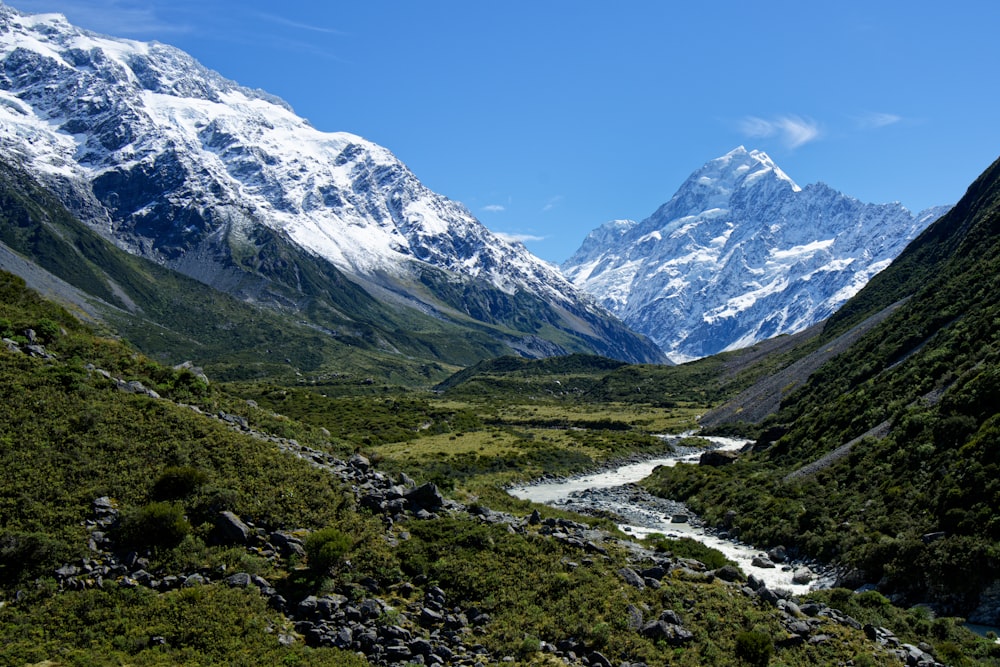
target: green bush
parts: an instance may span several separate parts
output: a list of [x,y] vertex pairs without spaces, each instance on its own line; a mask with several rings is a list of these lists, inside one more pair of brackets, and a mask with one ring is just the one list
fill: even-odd
[[736,656],[739,660],[753,667],[767,667],[774,649],[771,637],[766,633],[755,631],[745,631],[738,634],[736,638],[735,650]]
[[151,495],[158,500],[178,500],[191,495],[200,489],[208,480],[207,472],[191,466],[171,466],[164,469],[154,483]]
[[314,532],[307,536],[304,545],[309,565],[317,574],[325,574],[339,564],[353,545],[351,538],[346,534],[337,528],[329,527]]
[[45,571],[50,570],[78,555],[73,547],[57,537],[46,533],[36,532],[0,531],[0,580],[11,583],[24,581]]
[[124,517],[121,529],[121,539],[123,543],[136,547],[169,548],[176,547],[191,531],[191,527],[180,504],[155,500],[128,514]]

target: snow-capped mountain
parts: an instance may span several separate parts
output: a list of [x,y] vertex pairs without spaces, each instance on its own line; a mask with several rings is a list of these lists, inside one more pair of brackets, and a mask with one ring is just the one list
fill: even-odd
[[673,361],[679,362],[749,345],[779,334],[796,332],[829,316],[873,276],[888,265],[918,233],[948,209],[940,206],[915,215],[899,204],[868,205],[819,183],[800,188],[765,153],[738,148],[695,171],[668,202],[642,222],[623,220],[609,222],[590,233],[576,253],[561,266],[566,277],[592,294],[633,328],[653,338]]
[[[15,160],[58,194],[69,209],[128,251],[142,255],[245,298],[288,305],[287,290],[303,292],[294,268],[296,257],[321,258],[381,301],[410,306],[435,316],[487,325],[515,351],[533,355],[587,350],[630,361],[662,361],[662,354],[647,340],[629,331],[551,266],[487,230],[465,207],[429,190],[386,149],[352,134],[318,131],[282,101],[263,92],[244,88],[201,66],[187,54],[170,46],[100,36],[70,25],[60,14],[26,15],[0,3],[0,156]],[[262,246],[281,242],[280,258],[263,255]],[[276,297],[275,283],[285,288],[285,298]]]

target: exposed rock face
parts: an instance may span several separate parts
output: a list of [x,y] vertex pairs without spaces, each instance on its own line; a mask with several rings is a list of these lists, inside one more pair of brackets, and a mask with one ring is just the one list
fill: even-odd
[[[653,343],[631,331],[520,244],[508,242],[490,232],[463,206],[429,190],[390,151],[353,134],[320,132],[277,97],[243,87],[203,67],[184,52],[162,44],[111,39],[76,28],[57,15],[27,16],[0,4],[0,157],[22,166],[59,196],[65,206],[125,249],[167,265],[212,286],[253,302],[296,308],[333,286],[366,290],[369,297],[439,315],[506,327],[518,335],[500,336],[513,352],[537,357],[568,352],[565,337],[549,335],[553,326],[574,340],[573,347],[629,361],[660,362],[665,358]],[[324,276],[317,279],[304,269],[308,265]],[[338,308],[351,307],[350,300],[340,300]]]
[[947,209],[943,206],[914,215],[899,204],[864,204],[821,183],[799,188],[765,153],[740,148],[709,162],[691,175],[672,198],[644,221],[615,220],[593,231],[562,268],[565,274],[635,329],[648,335],[678,362],[748,345],[780,334],[797,332],[829,316],[899,253],[915,236]]

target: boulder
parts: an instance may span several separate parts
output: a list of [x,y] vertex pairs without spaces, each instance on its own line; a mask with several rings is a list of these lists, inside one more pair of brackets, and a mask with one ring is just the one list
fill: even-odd
[[639,589],[645,589],[645,584],[644,579],[632,569],[627,567],[625,567],[618,570],[618,574],[626,583]]
[[248,573],[240,572],[229,576],[224,579],[224,582],[227,586],[232,587],[245,588],[251,586],[251,577]]
[[732,565],[727,565],[715,570],[715,576],[724,581],[731,582],[741,581],[743,579],[743,575],[738,568]]
[[240,518],[230,511],[222,511],[217,515],[215,523],[215,535],[218,541],[224,544],[246,544],[252,531]]
[[445,500],[436,485],[432,483],[426,483],[410,491],[405,495],[405,499],[416,508],[432,511],[442,508],[445,504]]
[[370,460],[366,457],[358,453],[356,453],[348,459],[348,465],[360,471],[367,471],[371,467]]
[[190,588],[204,585],[208,582],[202,574],[195,573],[184,578],[182,585],[183,588]]
[[814,577],[813,573],[807,568],[800,568],[794,572],[792,580],[793,584],[801,585],[808,584],[813,581]]
[[656,620],[648,623],[643,626],[641,633],[643,636],[653,641],[663,641],[672,646],[680,646],[693,640],[695,636],[691,632],[678,625],[662,620]]
[[672,610],[667,609],[662,612],[661,613],[659,620],[664,621],[670,624],[680,626],[684,624],[678,614]]
[[767,554],[770,560],[775,563],[784,563],[787,559],[787,553],[785,547],[779,545],[769,550]]
[[613,667],[613,666],[609,659],[599,652],[597,651],[592,651],[588,657],[588,662],[591,667]]

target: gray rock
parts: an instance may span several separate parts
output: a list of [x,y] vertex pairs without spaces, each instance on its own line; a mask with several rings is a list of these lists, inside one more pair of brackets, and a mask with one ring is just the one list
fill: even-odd
[[56,570],[55,573],[59,579],[67,579],[78,575],[82,572],[79,567],[69,564],[65,564]]
[[613,666],[609,659],[599,652],[597,651],[592,651],[588,657],[588,661],[591,667],[613,667]]
[[667,609],[661,612],[659,620],[664,621],[670,624],[680,626],[684,624],[678,614],[672,610]]
[[305,557],[305,551],[302,541],[289,533],[282,531],[275,531],[270,534],[269,539],[270,543],[279,549],[285,557],[293,555],[300,557]]
[[811,630],[811,626],[805,621],[797,621],[788,625],[788,630],[794,634],[801,636],[806,636],[810,634]]
[[244,572],[236,573],[229,576],[224,579],[224,583],[228,586],[232,587],[245,588],[250,586],[251,582],[251,578],[249,574]]
[[625,567],[618,570],[618,575],[628,584],[639,589],[645,589],[645,584],[644,579],[632,569],[627,567]]
[[184,588],[190,588],[204,585],[208,582],[203,575],[196,573],[184,578],[182,586]]
[[418,638],[411,641],[408,646],[409,649],[413,655],[418,655],[426,657],[432,655],[433,651],[433,646],[430,641],[422,638]]
[[217,537],[223,544],[246,544],[252,531],[240,518],[230,511],[222,511],[217,515],[215,524]]
[[348,465],[362,471],[366,471],[370,469],[371,465],[370,460],[366,457],[357,453],[351,456],[348,460]]
[[433,625],[437,625],[443,623],[444,617],[442,614],[427,607],[421,609],[419,620],[421,624],[426,626]]
[[656,620],[648,623],[643,626],[641,633],[643,636],[654,641],[665,641],[668,645],[675,646],[680,646],[693,640],[694,636],[691,632],[678,625],[672,624],[663,620]]
[[444,507],[445,500],[436,485],[432,483],[427,483],[412,490],[405,495],[405,499],[415,507],[429,511],[433,511]]
[[743,575],[738,568],[732,565],[727,565],[715,570],[715,576],[724,581],[731,582],[741,581],[743,579]]
[[771,549],[767,552],[768,558],[774,563],[784,563],[787,559],[787,553],[785,547],[780,545]]
[[779,599],[780,599],[776,593],[765,586],[761,586],[756,592],[757,596],[763,601],[773,606],[777,606]]
[[794,572],[792,580],[794,584],[802,585],[810,583],[814,578],[813,572],[806,568],[800,568]]

